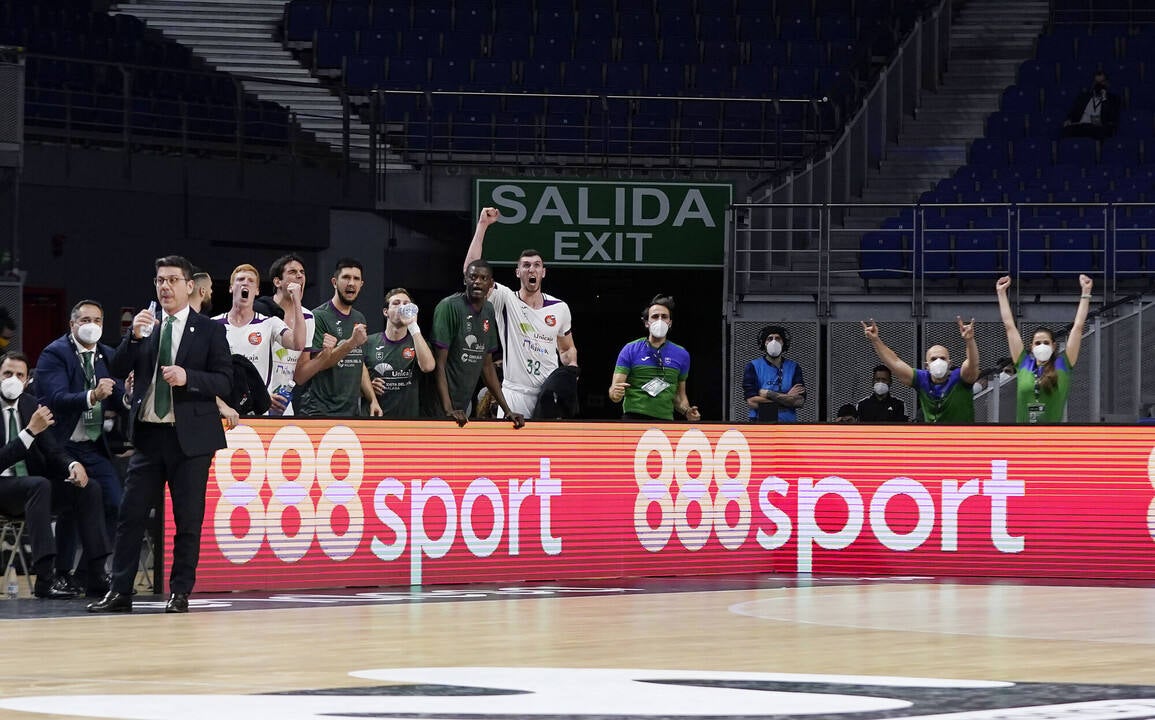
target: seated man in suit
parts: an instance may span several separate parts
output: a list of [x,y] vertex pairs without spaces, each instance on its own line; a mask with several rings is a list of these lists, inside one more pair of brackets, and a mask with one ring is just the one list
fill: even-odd
[[1073,103],[1063,124],[1063,137],[1086,137],[1102,140],[1113,136],[1118,127],[1121,110],[1121,103],[1119,95],[1109,92],[1109,79],[1104,71],[1100,70],[1095,73],[1092,87],[1079,93]]
[[[104,501],[105,528],[109,534],[114,530],[122,494],[122,479],[114,466],[104,427],[108,411],[123,412],[123,387],[111,377],[107,363],[114,353],[112,348],[101,343],[104,317],[102,305],[96,300],[86,299],[76,303],[71,312],[69,332],[50,343],[39,358],[32,390],[53,413],[57,421],[49,431],[69,455],[82,463],[91,481],[100,485]],[[58,554],[57,571],[62,574],[70,574],[74,562],[77,534],[75,513],[60,514],[57,523]],[[86,567],[82,564],[77,573],[77,581],[83,580]]]
[[51,411],[23,392],[29,381],[28,359],[19,352],[9,352],[0,363],[0,410],[3,414],[6,442],[0,449],[0,509],[8,514],[23,515],[31,541],[33,570],[37,577],[33,594],[40,598],[70,598],[76,594],[65,578],[55,576],[53,569],[56,547],[51,522],[52,505],[71,505],[76,513],[84,553],[89,560],[90,591],[98,594],[102,589],[103,565],[110,551],[104,524],[100,484],[90,483],[83,464],[66,456],[48,429],[53,422]]

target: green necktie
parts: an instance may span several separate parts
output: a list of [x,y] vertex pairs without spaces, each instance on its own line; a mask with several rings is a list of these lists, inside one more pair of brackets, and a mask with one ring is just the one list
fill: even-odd
[[172,395],[171,386],[163,379],[161,368],[172,364],[172,325],[175,320],[175,316],[168,316],[163,327],[159,344],[158,360],[154,385],[154,410],[157,416],[162,419],[170,412],[172,401]]
[[[20,429],[16,414],[17,408],[14,406],[8,409],[9,416],[8,421],[8,441],[16,440],[20,432]],[[21,460],[16,462],[12,467],[16,477],[27,477],[28,471],[25,462]]]
[[[86,435],[91,442],[98,439],[101,433],[103,415],[101,401],[97,400],[91,409],[86,411],[83,418]],[[95,370],[93,361],[94,351],[84,351],[82,353],[86,390],[94,390],[96,386]]]

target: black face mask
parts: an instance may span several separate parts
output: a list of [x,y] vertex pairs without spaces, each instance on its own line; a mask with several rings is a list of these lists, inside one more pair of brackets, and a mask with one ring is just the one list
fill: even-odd
[[1093,86],[1093,91],[1095,95],[1105,94],[1107,90],[1106,84],[1101,82],[1096,82]]

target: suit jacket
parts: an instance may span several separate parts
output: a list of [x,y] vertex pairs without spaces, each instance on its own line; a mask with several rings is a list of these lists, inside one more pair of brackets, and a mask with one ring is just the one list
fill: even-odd
[[[229,396],[232,382],[232,362],[224,326],[199,313],[190,311],[173,364],[184,368],[187,378],[185,386],[171,388],[177,433],[182,452],[187,456],[211,454],[227,445],[215,398]],[[138,422],[141,405],[154,379],[161,331],[158,327],[149,337],[136,340],[129,330],[109,361],[109,367],[114,377],[125,378],[129,372],[134,372],[134,386],[130,407],[134,426]]]
[[[73,461],[64,451],[51,431],[46,430],[36,436],[31,446],[26,448],[20,438],[13,438],[0,449],[0,471],[5,470],[17,462],[22,460],[26,463],[29,475],[61,480],[69,475],[68,465]],[[25,427],[40,403],[36,398],[28,393],[23,393],[17,401],[20,430]],[[8,420],[6,410],[1,415],[6,429]]]
[[[1112,130],[1118,126],[1121,113],[1121,101],[1119,95],[1108,91],[1100,115],[1102,125]],[[1066,118],[1072,123],[1080,123],[1087,104],[1091,99],[1093,93],[1089,90],[1082,90],[1073,102]]]
[[[69,333],[55,340],[44,349],[37,364],[34,382],[35,393],[53,412],[55,423],[50,429],[62,445],[68,442],[77,425],[88,408],[84,374],[81,361],[77,354],[77,346]],[[99,342],[95,348],[94,365],[96,380],[111,377],[107,362],[116,352],[110,347]],[[112,395],[103,401],[103,409],[123,412],[123,383],[118,381]],[[111,456],[103,431],[97,441],[97,445],[106,456]]]

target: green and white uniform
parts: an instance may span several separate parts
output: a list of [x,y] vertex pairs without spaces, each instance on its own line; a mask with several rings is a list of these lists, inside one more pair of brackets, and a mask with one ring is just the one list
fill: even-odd
[[440,301],[434,310],[433,335],[434,347],[447,349],[446,376],[451,402],[454,409],[467,410],[475,388],[482,373],[485,355],[497,352],[500,347],[496,318],[492,304],[487,299],[477,311],[470,305],[464,293],[458,293]]
[[[300,415],[331,416],[356,416],[360,414],[361,378],[364,361],[364,345],[353,349],[333,367],[317,373],[310,381],[301,399]],[[314,334],[308,350],[315,354],[322,351],[323,335],[327,333],[337,338],[338,343],[351,337],[355,324],[366,324],[365,315],[353,308],[347,315],[336,309],[331,300],[312,310],[314,322]]]

